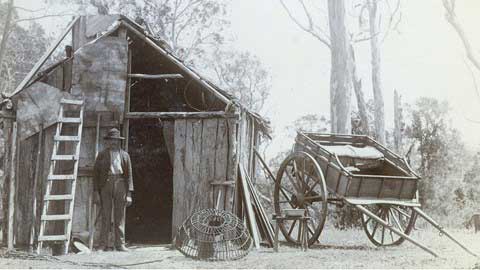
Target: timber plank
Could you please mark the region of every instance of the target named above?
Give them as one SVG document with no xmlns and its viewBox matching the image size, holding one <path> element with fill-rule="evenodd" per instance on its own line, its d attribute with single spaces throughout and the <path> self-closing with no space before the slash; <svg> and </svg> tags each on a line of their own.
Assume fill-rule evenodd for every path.
<svg viewBox="0 0 480 270">
<path fill-rule="evenodd" d="M 173 186 L 173 195 L 172 218 L 172 234 L 175 234 L 177 229 L 182 223 L 187 214 L 186 213 L 186 201 L 186 194 L 183 193 L 185 188 L 186 176 L 185 166 L 186 158 L 187 152 L 186 154 L 187 128 L 187 123 L 185 119 L 175 120 L 174 126 L 175 132 L 174 144 L 174 148 L 175 154 L 174 153 Z"/>
<path fill-rule="evenodd" d="M 256 220 L 256 218 L 251 199 L 251 194 L 250 194 L 248 185 L 246 181 L 245 169 L 240 164 L 239 170 L 239 174 L 242 187 L 242 191 L 244 204 L 247 214 L 248 222 L 252 236 L 255 247 L 258 249 L 260 248 L 260 241 L 258 227 Z"/>
<path fill-rule="evenodd" d="M 227 181 L 235 183 L 235 181 L 237 178 L 237 167 L 238 169 L 237 162 L 238 157 L 237 155 L 236 132 L 236 128 L 237 122 L 234 118 L 226 120 L 227 125 L 228 137 L 227 143 L 228 147 L 227 166 Z M 225 210 L 233 212 L 233 208 L 234 194 L 235 186 L 231 187 L 225 187 Z"/>
<path fill-rule="evenodd" d="M 15 184 L 16 188 L 21 188 L 21 192 L 16 191 L 15 198 L 15 210 L 14 231 L 15 245 L 26 245 L 29 243 L 30 227 L 32 219 L 32 212 L 31 208 L 33 203 L 33 185 L 35 174 L 35 166 L 37 150 L 38 138 L 38 134 L 37 134 L 22 141 L 17 140 L 18 154 L 16 162 L 18 167 L 16 174 Z"/>
<path fill-rule="evenodd" d="M 228 149 L 227 144 L 228 137 L 226 123 L 224 119 L 219 119 L 216 133 L 215 158 L 215 162 L 214 179 L 217 181 L 222 181 L 227 182 L 227 163 L 228 165 L 227 153 Z M 225 203 L 222 197 L 219 207 L 221 209 L 225 209 Z M 220 192 L 221 188 L 217 188 L 217 192 Z M 222 192 L 225 197 L 225 193 L 223 190 Z"/>
<path fill-rule="evenodd" d="M 191 124 L 192 128 L 191 139 L 192 137 L 192 146 L 191 151 L 192 155 L 191 166 L 191 176 L 190 181 L 192 184 L 190 191 L 194 198 L 196 203 L 190 207 L 189 215 L 196 210 L 208 208 L 207 198 L 206 194 L 202 193 L 202 184 L 208 185 L 208 183 L 202 183 L 201 167 L 202 151 L 202 146 L 203 142 L 202 137 L 202 131 L 203 125 L 202 120 L 188 120 Z"/>
<path fill-rule="evenodd" d="M 215 198 L 214 195 L 214 187 L 210 184 L 217 179 L 215 179 L 215 169 L 216 161 L 215 157 L 216 143 L 216 136 L 217 132 L 218 120 L 216 119 L 203 119 L 202 136 L 202 154 L 200 167 L 201 171 L 201 182 L 200 184 L 203 194 L 208 194 L 207 198 L 207 207 L 210 208 L 214 207 Z"/>
</svg>

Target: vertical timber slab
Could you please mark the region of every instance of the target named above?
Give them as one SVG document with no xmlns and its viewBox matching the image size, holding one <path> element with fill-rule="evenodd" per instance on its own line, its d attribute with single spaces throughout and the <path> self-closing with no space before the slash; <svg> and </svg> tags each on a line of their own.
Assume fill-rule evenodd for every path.
<svg viewBox="0 0 480 270">
<path fill-rule="evenodd" d="M 22 192 L 17 192 L 15 195 L 15 230 L 14 232 L 16 244 L 21 245 L 27 245 L 29 242 L 29 238 L 33 215 L 32 214 L 32 208 L 34 196 L 32 196 L 34 191 L 35 166 L 38 147 L 38 141 L 39 133 L 22 141 L 17 141 L 18 157 L 22 157 L 16 163 L 19 169 L 16 174 L 16 187 L 22 187 Z"/>
<path fill-rule="evenodd" d="M 253 241 L 256 248 L 257 249 L 261 248 L 260 247 L 260 240 L 257 222 L 256 223 L 256 218 L 251 199 L 252 199 L 251 192 L 250 194 L 245 173 L 245 168 L 243 168 L 240 164 L 239 173 L 243 192 L 243 199 L 245 203 L 245 207 L 247 214 L 247 218 L 251 233 L 252 233 Z"/>
<path fill-rule="evenodd" d="M 8 198 L 9 190 L 8 186 L 9 172 L 8 168 L 10 167 L 10 155 L 12 148 L 12 131 L 13 123 L 12 119 L 8 118 L 4 118 L 3 121 L 4 150 L 3 169 L 3 176 L 0 183 L 1 193 L 0 192 L 2 206 L 1 208 L 2 212 L 0 217 L 2 222 L 2 243 L 5 247 L 8 234 L 8 219 L 7 221 L 8 213 Z M 6 115 L 11 116 L 11 111 L 3 110 L 1 111 Z"/>
<path fill-rule="evenodd" d="M 174 153 L 173 202 L 172 226 L 174 231 L 178 228 L 187 217 L 197 210 L 214 207 L 215 201 L 213 191 L 212 181 L 221 181 L 225 182 L 227 178 L 227 170 L 228 148 L 226 141 L 228 134 L 225 128 L 224 120 L 212 119 L 177 119 L 175 122 L 175 136 L 174 141 L 175 149 Z M 223 122 L 223 128 L 218 125 Z M 218 139 L 222 136 L 220 145 Z"/>
<path fill-rule="evenodd" d="M 30 227 L 29 247 L 32 252 L 35 244 L 36 231 L 37 209 L 37 195 L 38 183 L 41 178 L 40 176 L 41 172 L 41 158 L 43 143 L 43 126 L 41 126 L 40 131 L 38 135 L 37 147 L 37 151 L 35 161 L 35 171 L 32 190 L 32 207 L 30 210 L 32 215 Z"/>
<path fill-rule="evenodd" d="M 223 119 L 218 119 L 218 123 L 216 132 L 215 155 L 215 171 L 214 177 L 215 181 L 223 182 L 227 180 L 227 166 L 228 162 L 227 157 L 227 142 L 228 137 L 227 128 L 227 122 Z M 219 209 L 224 209 L 225 207 L 223 198 L 222 197 L 220 202 Z M 216 192 L 218 193 L 224 187 L 220 186 L 216 186 Z M 216 193 L 215 196 L 219 196 Z M 215 201 L 218 199 L 215 197 Z"/>
<path fill-rule="evenodd" d="M 9 196 L 8 219 L 8 233 L 7 244 L 8 250 L 14 250 L 14 216 L 15 204 L 14 206 L 15 198 L 15 176 L 16 166 L 17 142 L 17 125 L 14 121 L 12 129 L 12 142 L 11 146 L 12 146 L 10 162 L 10 166 L 9 171 L 10 169 L 9 180 Z"/>
<path fill-rule="evenodd" d="M 56 130 L 56 127 L 57 126 L 53 125 L 48 128 L 44 130 L 44 145 L 43 158 L 42 156 L 43 161 L 42 180 L 39 186 L 38 207 L 39 208 L 37 213 L 41 213 L 43 204 L 44 203 L 43 199 L 45 194 L 48 175 L 49 173 L 50 161 L 53 150 L 54 140 L 53 141 Z M 54 226 L 45 226 L 45 234 L 54 234 Z M 40 219 L 38 219 L 38 226 L 40 226 Z"/>
<path fill-rule="evenodd" d="M 204 209 L 209 207 L 208 203 L 207 194 L 203 193 L 204 191 L 209 189 L 210 185 L 209 185 L 208 181 L 203 181 L 203 170 L 201 170 L 202 150 L 202 146 L 203 142 L 202 137 L 203 122 L 202 119 L 192 119 L 186 121 L 190 123 L 187 127 L 188 132 L 188 127 L 191 123 L 191 130 L 190 137 L 192 138 L 191 142 L 192 142 L 190 150 L 192 160 L 190 161 L 191 170 L 190 181 L 192 185 L 190 192 L 185 194 L 191 196 L 194 200 L 195 204 L 189 209 L 188 214 L 189 215 L 193 213 L 196 210 Z M 209 188 L 205 188 L 206 185 Z"/>
<path fill-rule="evenodd" d="M 227 124 L 228 138 L 228 146 L 227 181 L 235 182 L 237 178 L 238 170 L 237 172 L 238 165 L 237 161 L 238 157 L 238 154 L 236 138 L 236 133 L 237 119 L 226 119 Z M 233 212 L 234 194 L 234 190 L 236 190 L 236 186 L 225 186 L 225 210 Z"/>
<path fill-rule="evenodd" d="M 243 163 L 243 154 L 242 150 L 243 148 L 244 132 L 243 132 L 245 124 L 244 118 L 245 114 L 242 110 L 240 114 L 240 119 L 238 124 L 238 128 L 236 132 L 236 137 L 237 161 L 236 159 L 237 164 L 235 165 L 237 170 L 236 186 L 235 193 L 235 198 L 234 202 L 235 214 L 242 219 L 244 218 L 242 191 L 241 179 L 239 169 L 239 165 Z"/>
<path fill-rule="evenodd" d="M 187 121 L 184 119 L 176 119 L 174 125 L 175 131 L 175 135 L 174 142 L 175 148 L 173 172 L 173 195 L 172 218 L 172 235 L 175 235 L 178 228 L 182 223 L 187 214 L 185 213 L 185 209 L 190 201 L 189 198 L 185 197 L 184 191 L 187 179 L 186 176 L 185 164 L 186 158 L 187 152 L 186 154 L 187 128 Z"/>
<path fill-rule="evenodd" d="M 91 190 L 90 187 L 90 183 L 92 182 L 92 178 L 87 176 L 79 176 L 77 180 L 75 192 L 74 209 L 73 213 L 72 228 L 72 235 L 75 235 L 79 233 L 84 232 L 88 230 L 89 221 L 88 216 L 89 218 L 89 208 L 88 210 L 89 202 L 88 204 Z"/>
<path fill-rule="evenodd" d="M 216 181 L 226 181 L 224 180 L 216 179 L 215 174 L 216 164 L 217 160 L 215 156 L 216 150 L 216 141 L 217 133 L 218 119 L 214 118 L 210 119 L 203 119 L 202 132 L 202 147 L 200 163 L 200 181 L 201 192 L 209 195 L 204 199 L 208 200 L 206 202 L 208 208 L 212 208 L 215 207 L 216 198 L 216 194 L 214 192 L 214 186 L 211 185 L 211 182 Z M 226 159 L 224 162 L 226 163 Z"/>
</svg>

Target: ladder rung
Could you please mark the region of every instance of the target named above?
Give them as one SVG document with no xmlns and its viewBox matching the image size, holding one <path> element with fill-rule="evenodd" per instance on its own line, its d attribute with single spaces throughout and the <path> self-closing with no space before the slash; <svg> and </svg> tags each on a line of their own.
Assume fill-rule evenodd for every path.
<svg viewBox="0 0 480 270">
<path fill-rule="evenodd" d="M 54 138 L 54 140 L 59 141 L 78 141 L 80 140 L 79 136 L 70 136 L 56 135 Z"/>
<path fill-rule="evenodd" d="M 66 123 L 80 123 L 81 121 L 81 119 L 76 117 L 62 117 L 61 120 L 61 122 Z"/>
<path fill-rule="evenodd" d="M 75 178 L 73 174 L 68 174 L 70 175 L 50 175 L 48 176 L 48 180 L 74 180 Z"/>
<path fill-rule="evenodd" d="M 63 195 L 46 195 L 44 198 L 44 200 L 48 200 L 50 201 L 57 200 L 55 201 L 64 200 L 71 200 L 73 199 L 73 195 L 69 194 L 65 194 Z"/>
<path fill-rule="evenodd" d="M 40 236 L 38 237 L 38 241 L 66 241 L 67 239 L 68 238 L 64 235 L 43 235 L 45 236 Z"/>
<path fill-rule="evenodd" d="M 60 103 L 64 104 L 79 105 L 83 105 L 83 100 L 74 100 L 62 98 L 60 102 Z"/>
<path fill-rule="evenodd" d="M 59 155 L 57 154 L 52 156 L 52 160 L 76 160 L 76 159 L 75 155 Z"/>
<path fill-rule="evenodd" d="M 71 218 L 71 216 L 69 215 L 42 215 L 41 218 L 42 221 L 47 221 L 64 220 L 70 220 Z"/>
</svg>

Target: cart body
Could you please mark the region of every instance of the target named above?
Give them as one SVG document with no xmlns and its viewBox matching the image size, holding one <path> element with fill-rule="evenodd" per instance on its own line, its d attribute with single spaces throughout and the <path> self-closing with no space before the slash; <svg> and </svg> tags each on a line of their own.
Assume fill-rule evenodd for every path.
<svg viewBox="0 0 480 270">
<path fill-rule="evenodd" d="M 370 241 L 377 246 L 391 246 L 398 245 L 407 240 L 433 255 L 439 256 L 427 247 L 416 241 L 409 236 L 414 227 L 417 215 L 423 218 L 473 256 L 478 256 L 460 243 L 442 227 L 420 209 L 417 190 L 420 177 L 412 170 L 407 161 L 374 140 L 365 135 L 341 135 L 298 132 L 293 151 L 281 164 L 276 176 L 273 200 L 276 217 L 288 212 L 289 209 L 303 210 L 308 219 L 305 232 L 309 245 L 316 243 L 323 229 L 327 216 L 328 204 L 349 205 L 360 211 L 363 228 Z M 300 222 L 285 219 L 277 223 L 286 241 L 300 244 L 303 235 Z"/>
<path fill-rule="evenodd" d="M 330 196 L 355 200 L 371 200 L 376 202 L 380 200 L 397 204 L 409 204 L 417 202 L 416 196 L 419 177 L 410 167 L 406 161 L 402 158 L 367 136 L 361 135 L 343 135 L 308 133 L 299 132 L 297 136 L 294 150 L 306 152 L 315 158 L 323 173 L 328 191 Z"/>
</svg>

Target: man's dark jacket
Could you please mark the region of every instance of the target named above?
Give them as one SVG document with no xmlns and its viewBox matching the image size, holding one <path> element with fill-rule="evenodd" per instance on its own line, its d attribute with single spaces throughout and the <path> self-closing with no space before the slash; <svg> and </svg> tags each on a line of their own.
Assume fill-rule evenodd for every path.
<svg viewBox="0 0 480 270">
<path fill-rule="evenodd" d="M 109 149 L 105 149 L 99 153 L 96 159 L 94 167 L 94 190 L 98 192 L 102 189 L 106 182 L 110 171 L 111 160 L 110 151 Z M 132 168 L 131 161 L 129 155 L 126 151 L 120 149 L 121 164 L 123 172 L 123 176 L 125 180 L 126 189 L 132 193 L 134 189 L 133 185 Z"/>
</svg>

